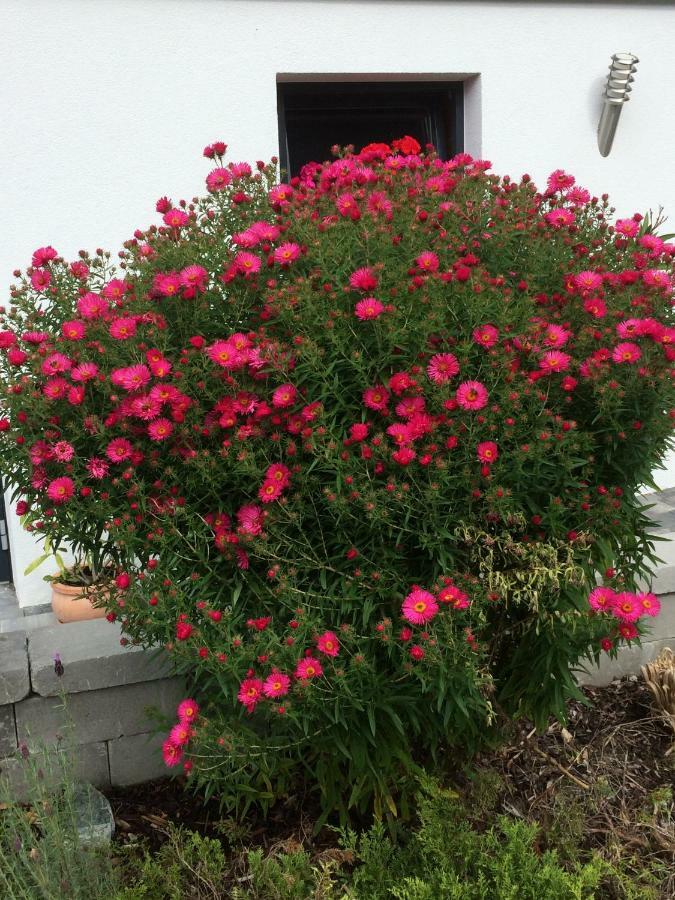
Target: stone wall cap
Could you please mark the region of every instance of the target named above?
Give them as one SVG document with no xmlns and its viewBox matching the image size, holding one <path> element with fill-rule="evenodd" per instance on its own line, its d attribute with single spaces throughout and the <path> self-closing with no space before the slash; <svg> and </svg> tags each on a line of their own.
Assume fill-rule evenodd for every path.
<svg viewBox="0 0 675 900">
<path fill-rule="evenodd" d="M 26 631 L 14 631 L 0 634 L 0 706 L 20 701 L 27 696 L 30 690 L 29 671 L 26 647 Z"/>
<path fill-rule="evenodd" d="M 162 678 L 172 674 L 168 655 L 162 650 L 147 650 L 129 645 L 120 645 L 121 632 L 119 624 L 109 623 L 105 618 L 42 628 L 29 634 L 28 649 L 32 690 L 43 696 L 55 696 L 63 692 L 74 693 Z M 55 657 L 57 653 L 63 666 L 63 675 L 57 676 L 55 669 Z"/>
</svg>

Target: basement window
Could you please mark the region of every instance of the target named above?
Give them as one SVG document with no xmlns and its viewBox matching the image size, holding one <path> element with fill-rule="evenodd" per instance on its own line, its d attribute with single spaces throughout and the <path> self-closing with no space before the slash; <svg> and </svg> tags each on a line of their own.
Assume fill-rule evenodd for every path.
<svg viewBox="0 0 675 900">
<path fill-rule="evenodd" d="M 321 162 L 332 157 L 330 149 L 335 144 L 342 146 L 353 144 L 357 150 L 371 142 L 390 142 L 405 135 L 413 137 L 423 146 L 430 142 L 444 159 L 463 150 L 463 95 L 462 82 L 291 82 L 278 84 L 278 114 L 281 170 L 287 178 L 297 175 L 304 164 L 311 161 Z"/>
</svg>

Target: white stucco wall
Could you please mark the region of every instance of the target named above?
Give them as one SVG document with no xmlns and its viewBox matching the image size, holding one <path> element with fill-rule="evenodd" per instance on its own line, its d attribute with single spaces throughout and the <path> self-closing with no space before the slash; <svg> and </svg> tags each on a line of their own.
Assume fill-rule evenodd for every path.
<svg viewBox="0 0 675 900">
<path fill-rule="evenodd" d="M 495 170 L 517 176 L 527 170 L 540 184 L 554 167 L 565 168 L 593 193 L 609 192 L 621 217 L 662 205 L 675 217 L 675 117 L 672 113 L 672 90 L 675 83 L 675 9 L 674 4 L 454 2 L 440 0 L 75 0 L 0 0 L 0 129 L 0 193 L 4 218 L 0 246 L 0 289 L 5 296 L 13 268 L 26 265 L 34 248 L 49 243 L 70 258 L 82 247 L 116 249 L 137 228 L 155 220 L 154 201 L 165 193 L 174 199 L 199 193 L 209 164 L 200 157 L 203 145 L 220 138 L 230 145 L 230 159 L 258 159 L 278 153 L 276 80 L 305 72 L 308 76 L 355 74 L 365 78 L 393 74 L 470 78 L 466 95 L 466 150 L 492 160 Z M 641 58 L 631 102 L 625 108 L 611 157 L 602 159 L 595 144 L 601 92 L 612 52 L 631 50 Z M 11 522 L 15 579 L 22 603 L 33 602 L 46 591 L 39 571 L 26 580 L 22 570 L 40 551 Z M 675 457 L 658 479 L 661 486 L 675 486 Z"/>
</svg>

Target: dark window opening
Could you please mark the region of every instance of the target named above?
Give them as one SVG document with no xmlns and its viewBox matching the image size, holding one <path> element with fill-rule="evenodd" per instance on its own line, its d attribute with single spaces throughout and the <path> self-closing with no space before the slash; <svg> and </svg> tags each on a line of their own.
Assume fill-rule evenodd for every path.
<svg viewBox="0 0 675 900">
<path fill-rule="evenodd" d="M 330 148 L 336 144 L 342 146 L 353 144 L 357 150 L 371 142 L 390 142 L 405 135 L 413 136 L 423 146 L 430 142 L 444 159 L 463 149 L 463 95 L 461 83 L 423 82 L 405 83 L 393 82 L 305 83 L 278 83 L 278 111 L 280 146 L 280 165 L 287 178 L 297 175 L 304 164 L 311 161 L 321 162 L 332 158 Z"/>
</svg>

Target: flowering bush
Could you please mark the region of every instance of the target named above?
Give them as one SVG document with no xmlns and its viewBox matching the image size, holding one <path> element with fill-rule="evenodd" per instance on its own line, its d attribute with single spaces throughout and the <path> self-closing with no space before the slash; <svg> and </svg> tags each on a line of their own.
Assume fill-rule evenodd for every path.
<svg viewBox="0 0 675 900">
<path fill-rule="evenodd" d="M 485 739 L 499 714 L 533 716 L 539 724 L 577 692 L 571 671 L 580 661 L 637 638 L 659 601 L 636 587 L 654 553 L 636 494 L 669 447 L 673 415 L 673 247 L 639 214 L 610 225 L 607 198 L 593 198 L 562 171 L 553 172 L 543 193 L 530 182 L 488 174 L 489 164 L 464 154 L 443 162 L 408 139 L 306 167 L 290 184 L 277 183 L 274 165 L 223 162 L 224 144 L 206 148 L 214 162 L 204 199 L 156 204 L 163 221 L 126 242 L 117 271 L 103 250 L 67 263 L 50 247 L 40 248 L 15 286 L 0 332 L 4 417 L 0 419 L 1 469 L 21 497 L 18 508 L 31 530 L 115 561 L 117 574 L 108 609 L 135 643 L 165 645 L 193 675 L 197 701 L 184 701 L 164 754 L 230 805 L 271 801 L 308 771 L 327 811 L 375 804 L 376 813 L 396 812 L 395 799 L 419 759 L 443 746 L 470 747 Z"/>
</svg>

